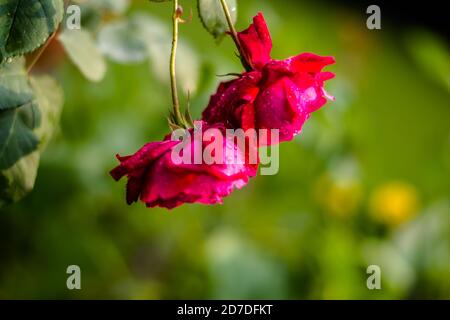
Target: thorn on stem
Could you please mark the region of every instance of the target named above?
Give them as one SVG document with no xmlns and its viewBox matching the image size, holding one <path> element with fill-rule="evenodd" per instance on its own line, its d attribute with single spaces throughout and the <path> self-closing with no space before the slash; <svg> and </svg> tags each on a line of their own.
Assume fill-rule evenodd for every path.
<svg viewBox="0 0 450 320">
<path fill-rule="evenodd" d="M 183 15 L 184 11 L 182 6 L 180 5 L 178 5 L 176 10 L 175 11 L 175 17 L 178 19 L 182 20 L 181 18 Z"/>
</svg>

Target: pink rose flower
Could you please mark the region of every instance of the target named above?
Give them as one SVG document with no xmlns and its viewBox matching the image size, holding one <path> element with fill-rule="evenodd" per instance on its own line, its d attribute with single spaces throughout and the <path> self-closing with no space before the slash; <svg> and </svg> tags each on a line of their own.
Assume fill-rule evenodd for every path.
<svg viewBox="0 0 450 320">
<path fill-rule="evenodd" d="M 335 99 L 324 90 L 324 82 L 334 77 L 332 72 L 322 72 L 322 68 L 335 62 L 334 57 L 323 57 L 310 53 L 305 53 L 283 60 L 273 60 L 270 56 L 272 45 L 271 38 L 263 16 L 260 12 L 253 20 L 253 24 L 246 30 L 237 34 L 242 48 L 242 53 L 253 69 L 249 72 L 245 72 L 236 79 L 220 84 L 216 94 L 212 96 L 208 105 L 201 118 L 209 123 L 224 123 L 227 127 L 249 129 L 247 128 L 264 129 L 278 129 L 280 141 L 289 141 L 301 131 L 303 125 L 312 112 L 316 111 L 326 103 L 327 99 Z"/>
<path fill-rule="evenodd" d="M 195 164 L 193 160 L 189 163 L 180 163 L 174 157 L 172 151 L 182 142 L 178 140 L 171 140 L 170 134 L 162 141 L 148 143 L 133 155 L 124 157 L 117 155 L 120 164 L 110 172 L 115 181 L 125 176 L 128 178 L 126 199 L 128 204 L 135 202 L 139 199 L 149 207 L 164 207 L 170 209 L 177 207 L 184 203 L 194 203 L 211 204 L 222 203 L 222 199 L 230 194 L 234 188 L 241 188 L 246 185 L 250 178 L 256 175 L 258 164 L 249 164 L 246 152 L 239 149 L 235 142 L 225 137 L 225 127 L 218 125 L 211 126 L 203 122 L 195 122 L 202 125 L 203 133 L 212 128 L 217 129 L 223 136 L 223 150 L 232 150 L 235 154 L 237 161 L 224 158 L 217 163 L 209 164 L 203 163 Z M 209 145 L 211 140 L 202 135 L 200 143 L 196 143 L 194 129 L 190 129 L 186 131 L 192 138 L 185 150 L 191 149 L 192 158 L 197 150 L 203 153 L 202 149 Z"/>
</svg>

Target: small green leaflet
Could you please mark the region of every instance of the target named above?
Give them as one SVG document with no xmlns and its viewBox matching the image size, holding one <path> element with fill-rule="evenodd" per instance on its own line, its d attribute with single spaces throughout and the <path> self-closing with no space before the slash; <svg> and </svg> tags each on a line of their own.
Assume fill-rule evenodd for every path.
<svg viewBox="0 0 450 320">
<path fill-rule="evenodd" d="M 223 36 L 229 29 L 227 21 L 220 0 L 198 0 L 198 9 L 199 15 L 205 29 L 217 39 Z M 237 5 L 236 0 L 226 0 L 229 9 L 233 24 L 235 24 L 237 19 Z"/>
</svg>

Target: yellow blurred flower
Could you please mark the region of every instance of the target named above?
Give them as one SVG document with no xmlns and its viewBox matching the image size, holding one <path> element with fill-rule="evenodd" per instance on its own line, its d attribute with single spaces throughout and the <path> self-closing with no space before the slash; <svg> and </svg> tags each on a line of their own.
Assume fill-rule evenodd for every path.
<svg viewBox="0 0 450 320">
<path fill-rule="evenodd" d="M 348 217 L 354 214 L 359 206 L 362 195 L 361 187 L 358 181 L 351 179 L 333 180 L 327 173 L 318 179 L 315 190 L 315 197 L 328 214 L 342 218 Z"/>
<path fill-rule="evenodd" d="M 369 204 L 370 213 L 374 219 L 382 223 L 392 226 L 396 226 L 413 218 L 417 213 L 419 207 L 418 200 L 418 195 L 416 189 L 413 185 L 402 182 L 390 182 L 383 185 L 376 189 L 371 196 Z"/>
</svg>

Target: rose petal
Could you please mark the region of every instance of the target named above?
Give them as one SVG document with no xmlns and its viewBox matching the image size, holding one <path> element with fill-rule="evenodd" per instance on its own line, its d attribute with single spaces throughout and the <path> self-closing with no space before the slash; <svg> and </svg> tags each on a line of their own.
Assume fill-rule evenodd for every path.
<svg viewBox="0 0 450 320">
<path fill-rule="evenodd" d="M 272 47 L 272 42 L 268 28 L 265 21 L 262 13 L 258 13 L 258 15 L 253 18 L 253 22 L 247 29 L 243 31 L 238 33 L 238 38 L 244 54 L 247 61 L 257 70 L 262 68 L 266 63 L 270 61 L 270 55 Z"/>
</svg>

